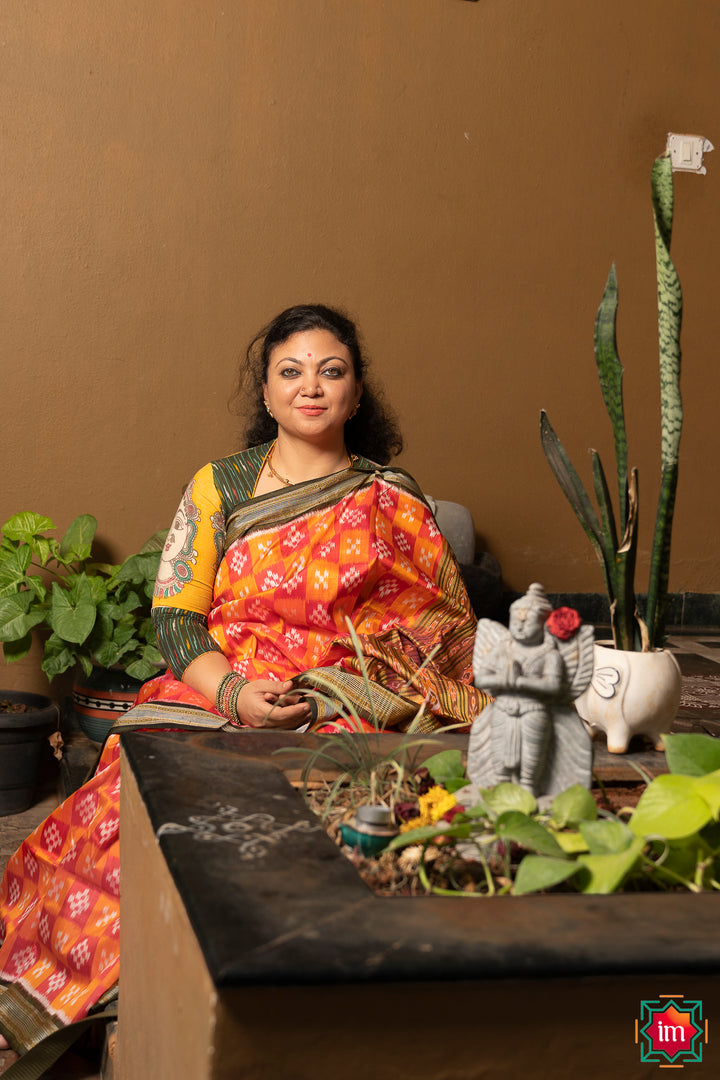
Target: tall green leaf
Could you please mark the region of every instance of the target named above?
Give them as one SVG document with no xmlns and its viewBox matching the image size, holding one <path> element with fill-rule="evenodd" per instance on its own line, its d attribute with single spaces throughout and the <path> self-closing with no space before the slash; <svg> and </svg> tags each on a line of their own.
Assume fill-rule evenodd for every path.
<svg viewBox="0 0 720 1080">
<path fill-rule="evenodd" d="M 624 369 L 619 359 L 616 342 L 616 325 L 618 302 L 618 288 L 614 263 L 610 270 L 596 318 L 594 337 L 594 349 L 603 399 L 612 425 L 615 449 L 620 520 L 620 531 L 624 532 L 627 520 L 627 486 L 628 448 L 624 414 L 622 383 Z"/>
<path fill-rule="evenodd" d="M 581 481 L 547 416 L 545 410 L 541 410 L 540 423 L 541 442 L 547 459 L 562 489 L 592 544 L 600 560 L 604 563 L 600 534 L 600 526 L 596 513 Z"/>
<path fill-rule="evenodd" d="M 680 337 L 682 314 L 682 294 L 678 276 L 670 255 L 674 198 L 672 166 L 668 152 L 654 162 L 652 173 L 652 197 L 654 221 L 657 282 L 661 409 L 661 451 L 662 471 L 651 563 L 646 615 L 650 647 L 661 645 L 664 632 L 673 517 L 677 479 L 678 457 L 683 418 L 680 379 L 681 362 Z"/>
</svg>

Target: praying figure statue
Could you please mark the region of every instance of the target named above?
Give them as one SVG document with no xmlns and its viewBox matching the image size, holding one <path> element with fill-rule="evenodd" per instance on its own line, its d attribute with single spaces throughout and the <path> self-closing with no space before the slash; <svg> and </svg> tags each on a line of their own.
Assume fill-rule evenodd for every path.
<svg viewBox="0 0 720 1080">
<path fill-rule="evenodd" d="M 474 788 L 489 787 L 504 781 L 518 783 L 536 796 L 553 795 L 578 782 L 590 788 L 592 776 L 592 747 L 590 738 L 572 703 L 589 683 L 593 669 L 593 626 L 582 624 L 577 612 L 567 607 L 553 610 L 541 585 L 535 583 L 510 608 L 509 628 L 486 618 L 478 622 L 473 655 L 474 684 L 493 694 L 496 700 L 482 711 L 472 726 L 466 771 Z"/>
</svg>

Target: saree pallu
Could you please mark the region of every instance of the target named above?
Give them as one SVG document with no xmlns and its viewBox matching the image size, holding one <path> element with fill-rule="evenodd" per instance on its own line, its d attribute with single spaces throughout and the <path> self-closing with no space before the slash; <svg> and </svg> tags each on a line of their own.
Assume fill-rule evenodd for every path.
<svg viewBox="0 0 720 1080">
<path fill-rule="evenodd" d="M 0 889 L 0 1030 L 16 1051 L 24 1052 L 61 1027 L 87 1014 L 91 1008 L 111 996 L 118 978 L 119 956 L 119 809 L 120 769 L 118 736 L 110 736 L 94 777 L 52 812 L 24 842 L 8 862 Z"/>
<path fill-rule="evenodd" d="M 405 730 L 414 720 L 417 731 L 432 731 L 443 725 L 471 723 L 488 698 L 473 687 L 471 662 L 476 622 L 454 557 L 412 480 L 403 470 L 353 469 L 251 500 L 237 508 L 227 523 L 223 553 L 216 573 L 212 603 L 207 616 L 208 632 L 236 671 L 248 679 L 294 680 L 295 686 L 315 693 L 318 718 L 354 712 L 371 725 Z M 168 673 L 142 687 L 139 702 L 178 702 L 215 712 L 214 704 Z"/>
</svg>

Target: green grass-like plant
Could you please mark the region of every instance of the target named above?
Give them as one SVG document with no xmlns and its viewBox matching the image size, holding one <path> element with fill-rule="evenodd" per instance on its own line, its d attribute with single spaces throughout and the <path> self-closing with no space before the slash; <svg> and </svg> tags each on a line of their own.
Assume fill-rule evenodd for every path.
<svg viewBox="0 0 720 1080">
<path fill-rule="evenodd" d="M 678 276 L 670 255 L 673 214 L 673 176 L 669 152 L 654 161 L 651 180 L 655 238 L 658 310 L 661 424 L 661 481 L 644 620 L 638 614 L 634 588 L 638 535 L 638 470 L 628 468 L 628 444 L 625 424 L 622 387 L 623 368 L 618 357 L 616 338 L 618 290 L 614 264 L 610 271 L 596 319 L 594 341 L 595 355 L 603 398 L 613 428 L 619 511 L 614 511 L 605 474 L 598 452 L 591 450 L 593 481 L 598 513 L 543 409 L 540 421 L 541 443 L 550 465 L 599 558 L 609 601 L 613 638 L 616 648 L 646 652 L 660 646 L 664 640 L 672 526 L 678 473 L 678 455 L 683 416 L 680 388 L 680 340 L 682 297 Z"/>
<path fill-rule="evenodd" d="M 305 754 L 306 762 L 302 771 L 303 795 L 308 798 L 308 781 L 321 762 L 341 770 L 325 793 L 323 820 L 329 815 L 340 792 L 348 792 L 351 807 L 366 804 L 382 804 L 392 809 L 409 783 L 416 769 L 418 751 L 434 743 L 431 735 L 418 736 L 417 732 L 427 704 L 422 703 L 399 744 L 384 751 L 380 738 L 385 730 L 374 708 L 371 684 L 360 642 L 350 619 L 346 617 L 346 625 L 361 672 L 369 703 L 370 714 L 362 718 L 373 725 L 371 732 L 366 730 L 355 705 L 335 686 L 328 685 L 332 697 L 318 690 L 303 689 L 303 695 L 329 706 L 352 729 L 326 734 L 316 747 L 280 747 L 275 753 Z M 436 654 L 437 649 L 431 651 L 413 678 L 417 676 Z M 443 733 L 466 725 L 458 724 L 443 728 Z M 315 672 L 315 682 L 322 686 L 322 676 Z"/>
</svg>

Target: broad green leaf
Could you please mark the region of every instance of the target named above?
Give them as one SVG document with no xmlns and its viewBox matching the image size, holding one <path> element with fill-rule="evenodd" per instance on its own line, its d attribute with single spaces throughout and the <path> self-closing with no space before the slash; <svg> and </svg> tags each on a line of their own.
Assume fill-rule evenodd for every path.
<svg viewBox="0 0 720 1080">
<path fill-rule="evenodd" d="M 78 644 L 84 642 L 92 630 L 96 616 L 96 608 L 88 585 L 85 590 L 78 590 L 80 597 L 74 605 L 66 592 L 54 581 L 52 593 L 52 603 L 49 619 L 52 629 L 67 642 Z"/>
<path fill-rule="evenodd" d="M 112 639 L 117 646 L 124 646 L 135 637 L 135 628 L 133 623 L 127 624 L 120 624 L 115 626 L 112 633 Z"/>
<path fill-rule="evenodd" d="M 45 611 L 31 610 L 34 595 L 28 590 L 0 599 L 0 641 L 6 642 L 23 640 L 31 629 L 45 620 Z"/>
<path fill-rule="evenodd" d="M 137 679 L 144 681 L 152 676 L 160 674 L 158 667 L 146 659 L 142 659 L 127 665 L 126 670 L 128 674 Z"/>
<path fill-rule="evenodd" d="M 54 633 L 48 640 L 45 645 L 41 668 L 50 679 L 61 674 L 76 664 L 77 655 L 75 651 L 68 646 Z"/>
<path fill-rule="evenodd" d="M 534 813 L 537 809 L 537 804 L 533 795 L 525 789 L 516 784 L 504 782 L 492 788 L 481 790 L 481 795 L 485 803 L 494 814 L 500 814 L 508 810 L 518 810 L 526 814 Z"/>
<path fill-rule="evenodd" d="M 160 553 L 163 551 L 169 530 L 163 529 L 155 533 L 144 543 L 138 554 L 154 553 L 156 552 Z"/>
<path fill-rule="evenodd" d="M 116 644 L 111 641 L 107 641 L 96 647 L 92 647 L 92 655 L 97 664 L 102 667 L 111 667 L 115 665 L 120 658 L 122 650 Z"/>
<path fill-rule="evenodd" d="M 142 620 L 136 629 L 136 635 L 140 640 L 153 647 L 157 647 L 157 637 L 154 625 L 151 618 L 149 617 Z"/>
<path fill-rule="evenodd" d="M 713 854 L 717 855 L 720 851 L 720 822 L 714 821 L 703 828 L 700 832 L 700 838 L 707 846 Z"/>
<path fill-rule="evenodd" d="M 109 612 L 116 621 L 128 614 L 137 610 L 137 608 L 142 606 L 143 602 L 137 592 L 131 589 L 127 593 L 122 602 L 114 604 Z"/>
<path fill-rule="evenodd" d="M 446 750 L 438 753 L 426 759 L 423 763 L 428 770 L 435 783 L 443 785 L 451 794 L 463 787 L 467 786 L 468 782 L 462 762 L 462 755 L 460 750 Z"/>
<path fill-rule="evenodd" d="M 578 863 L 569 860 L 530 854 L 524 857 L 519 865 L 512 891 L 514 895 L 522 895 L 551 888 L 575 875 L 578 870 Z"/>
<path fill-rule="evenodd" d="M 30 651 L 32 644 L 32 633 L 30 632 L 24 637 L 14 641 L 5 641 L 2 646 L 5 661 L 9 663 L 17 661 L 24 658 Z"/>
<path fill-rule="evenodd" d="M 642 795 L 628 823 L 633 832 L 640 837 L 659 835 L 673 840 L 691 836 L 713 819 L 712 810 L 706 801 L 697 792 L 694 778 L 675 774 L 657 776 Z"/>
<path fill-rule="evenodd" d="M 685 843 L 675 844 L 653 844 L 654 853 L 658 863 L 660 873 L 664 870 L 691 882 L 695 877 L 698 860 L 702 858 L 701 849 L 701 841 L 697 838 Z"/>
<path fill-rule="evenodd" d="M 701 777 L 697 777 L 694 781 L 694 786 L 696 793 L 708 803 L 712 812 L 714 818 L 717 820 L 720 813 L 720 769 Z"/>
<path fill-rule="evenodd" d="M 37 600 L 43 603 L 47 600 L 47 590 L 45 585 L 41 578 L 37 575 L 27 575 L 26 579 L 26 583 L 29 589 Z"/>
<path fill-rule="evenodd" d="M 558 844 L 564 853 L 570 855 L 588 851 L 588 845 L 579 831 L 561 831 L 553 834 Z"/>
<path fill-rule="evenodd" d="M 594 821 L 597 817 L 597 804 L 588 789 L 580 784 L 576 784 L 557 795 L 551 805 L 551 819 L 561 828 L 577 824 L 584 821 Z"/>
<path fill-rule="evenodd" d="M 91 674 L 93 669 L 93 665 L 89 657 L 83 655 L 78 656 L 78 661 L 83 670 L 86 677 L 89 677 Z"/>
<path fill-rule="evenodd" d="M 131 555 L 122 565 L 116 577 L 116 581 L 130 581 L 137 584 L 142 584 L 150 581 L 155 582 L 161 554 L 160 551 Z"/>
<path fill-rule="evenodd" d="M 644 840 L 636 837 L 629 848 L 618 854 L 579 855 L 578 862 L 579 866 L 578 883 L 583 893 L 600 894 L 608 894 L 617 891 L 634 867 L 644 847 Z"/>
<path fill-rule="evenodd" d="M 0 596 L 15 594 L 26 581 L 26 573 L 32 557 L 32 553 L 28 545 L 23 545 L 19 549 L 15 549 L 8 554 L 0 556 Z"/>
<path fill-rule="evenodd" d="M 27 543 L 38 534 L 55 528 L 53 521 L 49 518 L 30 512 L 21 512 L 8 519 L 2 527 L 2 531 L 7 538 Z"/>
<path fill-rule="evenodd" d="M 97 606 L 107 598 L 107 585 L 105 579 L 97 575 L 87 575 L 85 579 L 89 585 L 93 601 Z"/>
<path fill-rule="evenodd" d="M 82 572 L 78 574 L 68 573 L 65 579 L 69 600 L 74 604 L 83 601 L 91 600 L 96 606 L 106 599 L 106 588 L 104 580 L 97 576 Z"/>
<path fill-rule="evenodd" d="M 36 556 L 41 566 L 45 566 L 50 558 L 55 556 L 57 552 L 57 541 L 43 537 L 37 537 L 29 541 L 29 545 L 33 554 Z"/>
<path fill-rule="evenodd" d="M 671 773 L 700 776 L 720 769 L 720 739 L 704 734 L 679 733 L 663 735 L 667 765 Z"/>
<path fill-rule="evenodd" d="M 635 839 L 633 832 L 624 822 L 618 820 L 604 819 L 592 822 L 585 822 L 580 825 L 580 832 L 585 841 L 591 854 L 615 854 L 620 853 L 628 849 Z"/>
<path fill-rule="evenodd" d="M 93 515 L 85 514 L 77 517 L 69 526 L 60 544 L 59 553 L 60 559 L 66 563 L 83 562 L 88 559 L 91 553 L 92 545 L 97 527 L 97 520 Z"/>
<path fill-rule="evenodd" d="M 496 821 L 496 830 L 499 837 L 503 840 L 517 843 L 528 849 L 544 855 L 563 857 L 563 852 L 552 833 L 546 828 L 526 814 L 516 810 L 510 810 L 501 814 Z"/>
</svg>

